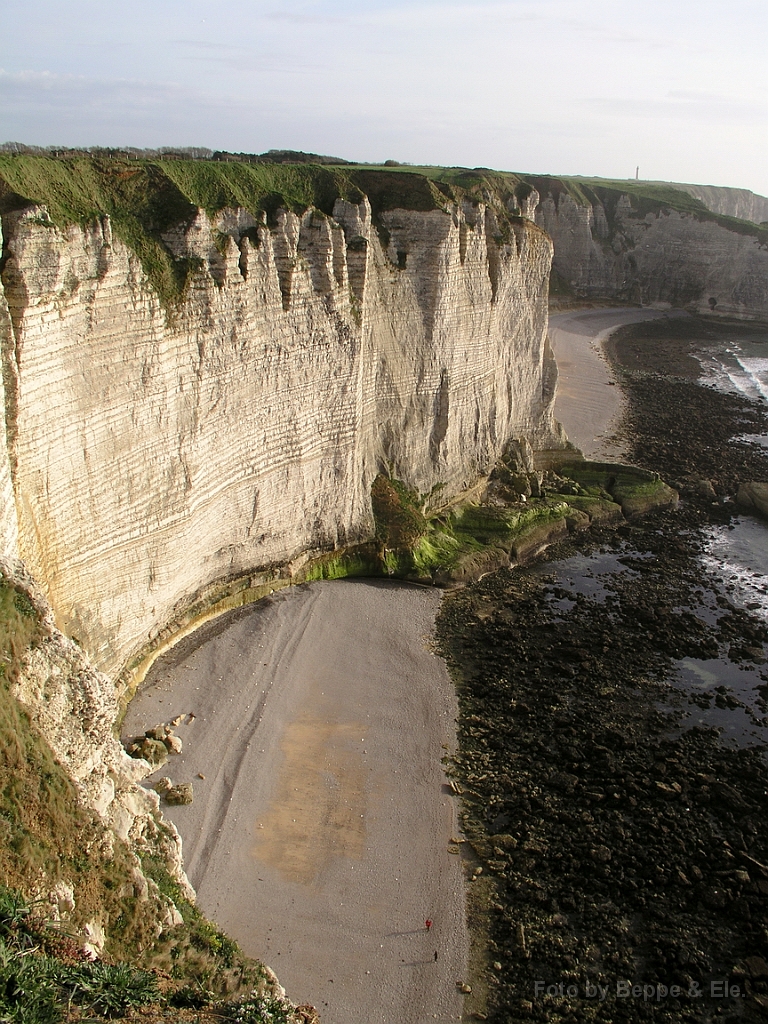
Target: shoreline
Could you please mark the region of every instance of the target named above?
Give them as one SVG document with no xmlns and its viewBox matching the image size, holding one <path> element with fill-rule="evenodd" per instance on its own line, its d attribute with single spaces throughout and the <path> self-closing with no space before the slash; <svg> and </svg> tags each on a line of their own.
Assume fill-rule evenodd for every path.
<svg viewBox="0 0 768 1024">
<path fill-rule="evenodd" d="M 740 474 L 768 479 L 767 454 L 737 441 L 745 416 L 756 429 L 766 418 L 757 405 L 701 387 L 692 380 L 688 340 L 702 328 L 668 321 L 653 328 L 625 328 L 613 336 L 610 349 L 626 361 L 614 367 L 628 400 L 621 435 L 631 460 L 684 487 L 682 506 L 568 540 L 550 550 L 537 567 L 501 571 L 444 599 L 437 634 L 461 686 L 460 751 L 453 770 L 466 795 L 464 826 L 487 879 L 486 923 L 489 939 L 485 980 L 491 995 L 490 1021 L 538 1021 L 665 1021 L 762 1020 L 768 1007 L 768 912 L 768 825 L 764 813 L 768 684 L 766 623 L 732 602 L 728 585 L 701 565 L 703 526 L 729 523 L 734 506 L 716 500 L 732 491 Z M 645 986 L 678 985 L 683 997 L 650 1004 L 616 995 L 626 980 Z M 719 980 L 739 990 L 738 1000 L 686 999 L 695 984 L 707 992 Z M 712 729 L 733 724 L 756 734 L 741 747 Z M 610 994 L 603 1004 L 588 998 L 596 985 Z"/>
<path fill-rule="evenodd" d="M 569 310 L 549 315 L 549 336 L 558 366 L 558 380 L 555 401 L 555 416 L 563 425 L 570 441 L 583 452 L 585 458 L 600 461 L 623 461 L 625 456 L 624 446 L 613 437 L 621 418 L 624 400 L 605 352 L 605 346 L 611 335 L 626 325 L 667 317 L 670 312 L 637 307 L 633 308 L 612 307 Z"/>
</svg>

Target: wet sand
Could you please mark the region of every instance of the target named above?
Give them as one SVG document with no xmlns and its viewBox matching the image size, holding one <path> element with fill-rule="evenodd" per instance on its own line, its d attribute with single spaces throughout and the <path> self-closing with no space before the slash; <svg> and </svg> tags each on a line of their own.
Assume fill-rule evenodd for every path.
<svg viewBox="0 0 768 1024">
<path fill-rule="evenodd" d="M 298 587 L 209 624 L 161 658 L 129 708 L 123 735 L 133 735 L 182 713 L 187 716 L 177 730 L 185 749 L 149 780 L 168 774 L 176 782 L 194 782 L 193 805 L 164 808 L 183 837 L 186 867 L 202 910 L 253 955 L 273 967 L 292 1000 L 316 1004 L 324 1024 L 385 1021 L 409 1024 L 459 1019 L 463 1005 L 455 981 L 465 977 L 467 949 L 461 857 L 448 853 L 449 839 L 457 834 L 455 798 L 448 793 L 440 759 L 453 748 L 457 710 L 455 691 L 442 660 L 430 652 L 430 638 L 441 595 L 439 591 L 383 581 L 352 580 Z M 426 917 L 435 922 L 430 933 L 423 927 Z"/>
<path fill-rule="evenodd" d="M 622 396 L 603 354 L 603 344 L 613 330 L 622 325 L 671 315 L 656 309 L 622 307 L 613 309 L 593 309 L 572 311 L 549 316 L 549 335 L 558 366 L 558 381 L 554 412 L 556 417 L 563 425 L 569 438 L 590 460 L 621 461 L 625 449 L 611 437 L 618 425 L 623 405 Z M 672 315 L 685 315 L 675 311 Z"/>
</svg>

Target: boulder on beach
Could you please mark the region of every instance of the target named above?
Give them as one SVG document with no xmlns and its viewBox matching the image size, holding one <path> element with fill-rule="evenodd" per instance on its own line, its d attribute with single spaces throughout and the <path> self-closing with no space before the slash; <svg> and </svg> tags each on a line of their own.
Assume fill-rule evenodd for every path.
<svg viewBox="0 0 768 1024">
<path fill-rule="evenodd" d="M 739 487 L 736 500 L 740 506 L 751 511 L 757 511 L 768 518 L 768 482 L 750 482 L 748 483 L 742 483 Z"/>
<path fill-rule="evenodd" d="M 164 737 L 163 741 L 169 753 L 170 754 L 179 755 L 182 751 L 182 739 L 170 732 Z"/>
<path fill-rule="evenodd" d="M 167 761 L 168 755 L 168 749 L 164 743 L 158 740 L 147 737 L 143 737 L 128 747 L 128 752 L 132 757 L 145 759 L 149 764 L 159 767 Z"/>
<path fill-rule="evenodd" d="M 193 788 L 191 783 L 183 783 L 174 786 L 165 793 L 165 801 L 171 805 L 187 805 L 192 803 L 193 799 Z"/>
</svg>

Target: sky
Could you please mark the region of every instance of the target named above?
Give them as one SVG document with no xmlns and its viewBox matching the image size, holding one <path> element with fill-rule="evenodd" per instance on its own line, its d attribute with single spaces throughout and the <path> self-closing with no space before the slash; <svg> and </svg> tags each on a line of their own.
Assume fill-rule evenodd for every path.
<svg viewBox="0 0 768 1024">
<path fill-rule="evenodd" d="M 97 0 L 0 0 L 0 140 L 47 146 L 195 146 L 257 153 L 272 149 L 295 149 L 372 163 L 392 159 L 407 163 L 495 168 L 531 173 L 574 174 L 612 178 L 641 178 L 743 187 L 768 196 L 768 4 L 763 0 L 470 0 L 442 2 L 431 0 L 132 0 L 127 5 Z"/>
</svg>

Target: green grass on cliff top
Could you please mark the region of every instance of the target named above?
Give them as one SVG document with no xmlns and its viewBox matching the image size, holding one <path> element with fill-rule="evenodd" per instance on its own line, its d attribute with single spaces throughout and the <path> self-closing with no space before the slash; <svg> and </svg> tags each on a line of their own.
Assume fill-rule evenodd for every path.
<svg viewBox="0 0 768 1024">
<path fill-rule="evenodd" d="M 63 158 L 23 154 L 0 154 L 0 214 L 37 204 L 46 206 L 52 226 L 85 225 L 108 214 L 115 233 L 137 256 L 164 306 L 169 310 L 183 295 L 190 273 L 198 267 L 195 260 L 174 258 L 162 240 L 162 234 L 174 225 L 190 221 L 200 207 L 211 215 L 226 207 L 240 207 L 271 218 L 280 206 L 300 213 L 312 206 L 330 215 L 338 197 L 358 203 L 364 194 L 370 198 L 376 224 L 380 213 L 392 209 L 434 210 L 464 198 L 489 200 L 503 210 L 521 187 L 534 186 L 542 197 L 567 194 L 581 206 L 601 202 L 611 226 L 621 196 L 628 195 L 639 217 L 668 208 L 768 242 L 768 232 L 754 224 L 711 213 L 701 201 L 681 190 L 661 183 L 531 175 L 480 168 L 368 165 L 271 164 L 175 159 L 142 160 L 87 155 Z"/>
<path fill-rule="evenodd" d="M 34 203 L 45 204 L 54 224 L 85 223 L 106 213 L 117 221 L 136 221 L 146 231 L 161 231 L 190 217 L 198 206 L 212 214 L 228 206 L 240 206 L 254 212 L 272 212 L 279 204 L 298 212 L 313 206 L 330 215 L 337 197 L 359 201 L 363 193 L 369 195 L 375 212 L 398 205 L 414 209 L 434 209 L 466 194 L 510 196 L 522 182 L 535 186 L 542 196 L 567 194 L 582 206 L 599 201 L 610 206 L 627 194 L 638 210 L 667 208 L 757 231 L 758 225 L 711 213 L 702 201 L 668 183 L 526 174 L 482 168 L 399 165 L 369 165 L 261 164 L 178 159 L 132 160 L 119 157 L 87 156 L 68 158 L 20 154 L 0 154 L 0 213 Z"/>
<path fill-rule="evenodd" d="M 640 216 L 665 210 L 671 210 L 716 223 L 738 233 L 757 237 L 763 242 L 768 241 L 768 234 L 763 227 L 752 222 L 712 212 L 700 199 L 672 184 L 632 179 L 610 179 L 575 176 L 573 177 L 500 171 L 487 168 L 475 168 L 399 165 L 394 168 L 386 166 L 353 165 L 367 170 L 388 173 L 395 171 L 422 176 L 432 181 L 467 191 L 485 187 L 512 193 L 519 184 L 526 183 L 536 188 L 543 200 L 549 195 L 556 199 L 566 193 L 579 205 L 587 206 L 599 203 L 604 207 L 610 224 L 620 197 L 628 196 L 636 213 Z"/>
<path fill-rule="evenodd" d="M 305 164 L 261 164 L 183 160 L 148 161 L 86 156 L 64 159 L 43 156 L 0 154 L 0 213 L 7 214 L 34 204 L 46 206 L 51 225 L 62 229 L 73 224 L 86 225 L 108 214 L 115 233 L 137 256 L 166 309 L 182 298 L 190 272 L 196 268 L 195 260 L 175 259 L 162 241 L 162 234 L 174 225 L 190 221 L 200 207 L 211 215 L 226 207 L 242 207 L 257 215 L 265 213 L 269 219 L 282 206 L 299 214 L 312 206 L 329 215 L 338 197 L 358 203 L 367 193 L 376 213 L 399 206 L 421 210 L 438 209 L 455 196 L 451 189 L 440 190 L 426 176 L 387 170 L 386 176 L 375 170 Z"/>
</svg>

